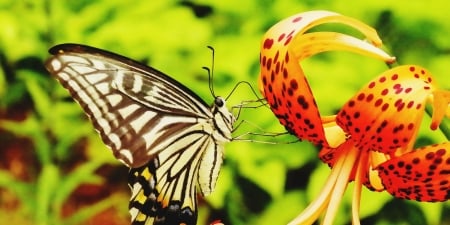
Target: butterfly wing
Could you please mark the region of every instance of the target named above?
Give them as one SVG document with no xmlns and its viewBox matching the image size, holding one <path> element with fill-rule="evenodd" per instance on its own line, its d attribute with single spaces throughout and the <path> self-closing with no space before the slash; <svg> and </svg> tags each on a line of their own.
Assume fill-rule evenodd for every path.
<svg viewBox="0 0 450 225">
<path fill-rule="evenodd" d="M 130 203 L 130 209 L 133 225 L 150 224 L 196 224 L 197 215 L 196 212 L 196 189 L 195 184 L 201 162 L 201 152 L 209 151 L 207 149 L 216 146 L 212 139 L 197 133 L 193 133 L 192 137 L 187 137 L 182 141 L 187 141 L 191 142 L 191 138 L 197 140 L 190 145 L 185 147 L 185 151 L 179 151 L 175 154 L 168 155 L 163 153 L 159 155 L 148 164 L 142 167 L 130 169 L 129 184 L 132 191 L 132 195 Z M 190 164 L 177 163 L 186 160 L 194 162 Z M 221 156 L 222 151 L 215 151 L 219 160 Z M 196 152 L 192 154 L 185 152 Z M 183 166 L 183 169 L 178 168 Z"/>
<path fill-rule="evenodd" d="M 71 94 L 74 99 L 78 102 L 90 118 L 95 128 L 99 133 L 104 143 L 111 149 L 116 157 L 130 167 L 141 167 L 158 153 L 169 146 L 172 139 L 177 139 L 184 132 L 178 132 L 213 117 L 206 103 L 194 93 L 178 82 L 163 73 L 122 56 L 91 47 L 72 44 L 64 44 L 50 48 L 50 53 L 55 55 L 46 62 L 47 68 Z"/>
<path fill-rule="evenodd" d="M 74 99 L 79 103 L 89 117 L 104 143 L 111 148 L 116 158 L 120 160 L 130 167 L 129 183 L 132 193 L 130 208 L 133 224 L 195 224 L 197 216 L 196 211 L 196 183 L 201 182 L 201 192 L 206 193 L 213 189 L 222 160 L 222 147 L 213 134 L 214 128 L 211 121 L 215 115 L 202 99 L 181 84 L 161 72 L 119 55 L 91 47 L 73 44 L 62 44 L 49 49 L 54 56 L 45 63 L 47 68 L 71 94 Z M 205 161 L 204 154 L 206 150 L 209 160 L 213 154 L 214 164 Z M 199 169 L 202 177 L 210 177 L 206 184 L 199 176 Z M 223 109 L 219 114 L 232 115 Z"/>
</svg>

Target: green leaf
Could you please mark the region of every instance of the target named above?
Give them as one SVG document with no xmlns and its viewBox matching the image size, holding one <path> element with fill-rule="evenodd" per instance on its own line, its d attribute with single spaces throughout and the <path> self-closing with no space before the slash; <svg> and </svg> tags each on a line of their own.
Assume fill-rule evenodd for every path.
<svg viewBox="0 0 450 225">
<path fill-rule="evenodd" d="M 0 127 L 11 132 L 16 135 L 20 137 L 30 138 L 33 142 L 35 147 L 35 151 L 39 160 L 40 164 L 46 164 L 50 163 L 51 159 L 51 148 L 50 141 L 45 133 L 46 131 L 44 128 L 42 123 L 36 118 L 34 114 L 30 114 L 25 120 L 18 122 L 14 121 L 0 120 Z"/>
<path fill-rule="evenodd" d="M 267 207 L 261 215 L 252 220 L 249 224 L 267 225 L 280 224 L 286 224 L 301 212 L 301 209 L 305 208 L 305 205 L 303 205 L 304 193 L 300 191 L 293 191 L 274 199 L 271 204 Z"/>
<path fill-rule="evenodd" d="M 35 217 L 35 221 L 37 225 L 45 225 L 50 223 L 53 218 L 54 220 L 54 214 L 50 210 L 51 203 L 57 190 L 60 179 L 60 173 L 58 169 L 55 165 L 49 164 L 45 164 L 42 169 L 41 173 L 39 175 L 37 182 L 36 191 L 36 200 L 35 214 L 34 212 Z"/>
<path fill-rule="evenodd" d="M 21 74 L 20 74 L 26 85 L 28 91 L 33 101 L 34 105 L 35 108 L 38 115 L 43 118 L 46 118 L 52 115 L 51 110 L 52 108 L 50 99 L 48 95 L 48 92 L 43 89 L 36 78 L 33 77 L 39 76 L 38 74 L 32 71 L 26 71 L 22 71 Z"/>
<path fill-rule="evenodd" d="M 125 204 L 122 203 L 127 200 L 122 196 L 120 195 L 112 195 L 112 196 L 88 206 L 81 209 L 76 212 L 69 217 L 61 221 L 61 224 L 68 225 L 74 225 L 81 224 L 90 218 L 99 213 L 113 207 L 118 208 L 118 210 L 122 210 L 122 211 L 126 209 L 126 207 L 120 207 L 120 206 Z"/>
<path fill-rule="evenodd" d="M 36 203 L 34 198 L 35 192 L 34 190 L 35 188 L 34 184 L 18 180 L 14 177 L 13 177 L 9 171 L 0 170 L 0 187 L 11 192 L 12 193 L 14 193 L 16 197 L 20 200 L 21 204 L 25 207 L 26 211 L 30 212 L 30 211 L 34 209 Z"/>
<path fill-rule="evenodd" d="M 100 184 L 103 182 L 103 178 L 99 176 L 94 173 L 103 163 L 100 161 L 89 161 L 79 166 L 74 170 L 64 175 L 59 182 L 57 190 L 54 190 L 54 196 L 52 200 L 52 206 L 55 211 L 59 212 L 62 207 L 64 203 L 73 192 L 76 188 L 83 184 Z"/>
</svg>

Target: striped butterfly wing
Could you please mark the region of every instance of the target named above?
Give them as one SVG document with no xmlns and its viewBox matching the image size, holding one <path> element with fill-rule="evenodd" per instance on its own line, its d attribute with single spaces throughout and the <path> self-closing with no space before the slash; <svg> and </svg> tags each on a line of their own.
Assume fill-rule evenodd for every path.
<svg viewBox="0 0 450 225">
<path fill-rule="evenodd" d="M 130 203 L 130 212 L 133 224 L 196 224 L 196 183 L 203 195 L 213 191 L 222 161 L 223 144 L 231 140 L 231 134 L 234 118 L 225 105 L 223 98 L 217 97 L 212 107 L 208 107 L 206 103 L 189 89 L 163 73 L 122 56 L 92 47 L 74 44 L 61 44 L 50 49 L 50 53 L 54 55 L 46 63 L 47 68 L 70 93 L 81 106 L 90 119 L 102 140 L 112 151 L 115 157 L 130 167 L 129 185 L 132 191 Z"/>
</svg>

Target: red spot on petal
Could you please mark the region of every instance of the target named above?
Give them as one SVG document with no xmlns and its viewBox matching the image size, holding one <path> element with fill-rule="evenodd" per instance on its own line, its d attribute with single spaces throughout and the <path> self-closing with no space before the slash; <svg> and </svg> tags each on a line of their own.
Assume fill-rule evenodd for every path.
<svg viewBox="0 0 450 225">
<path fill-rule="evenodd" d="M 376 107 L 380 106 L 383 102 L 384 101 L 380 98 L 378 99 L 377 99 L 375 103 L 375 107 Z"/>
<path fill-rule="evenodd" d="M 295 18 L 291 21 L 294 23 L 298 22 L 302 20 L 302 17 L 300 16 Z"/>
<path fill-rule="evenodd" d="M 385 78 L 384 76 L 380 78 L 379 81 L 379 82 L 383 83 L 382 82 L 386 81 L 386 76 Z"/>
<path fill-rule="evenodd" d="M 397 80 L 398 78 L 398 74 L 394 74 L 391 78 L 393 80 Z"/>
<path fill-rule="evenodd" d="M 278 61 L 279 53 L 279 51 L 277 51 L 274 57 L 273 61 L 276 62 Z"/>
<path fill-rule="evenodd" d="M 440 150 L 436 151 L 436 155 L 441 156 L 445 155 L 446 151 L 445 149 L 438 149 Z"/>
<path fill-rule="evenodd" d="M 427 160 L 431 160 L 435 157 L 435 153 L 434 152 L 430 152 L 426 154 L 425 157 Z"/>
<path fill-rule="evenodd" d="M 283 38 L 284 40 L 285 34 L 286 33 L 282 33 L 278 38 L 278 42 L 280 42 Z"/>
<path fill-rule="evenodd" d="M 290 45 L 289 44 L 292 39 L 292 36 L 288 36 L 287 40 L 285 41 L 284 46 Z"/>
<path fill-rule="evenodd" d="M 296 80 L 295 79 L 291 79 L 290 84 L 291 88 L 295 90 L 298 89 L 298 84 Z"/>
<path fill-rule="evenodd" d="M 412 72 L 414 72 L 415 71 L 415 67 L 412 66 L 408 69 Z"/>
<path fill-rule="evenodd" d="M 267 65 L 266 66 L 267 70 L 270 70 L 272 65 L 272 58 L 269 58 L 267 61 Z"/>
<path fill-rule="evenodd" d="M 371 88 L 375 87 L 376 82 L 375 84 L 375 82 L 371 82 L 368 87 Z"/>
<path fill-rule="evenodd" d="M 291 39 L 296 30 L 295 29 L 291 31 L 287 36 L 288 38 L 291 37 Z"/>
<path fill-rule="evenodd" d="M 400 111 L 404 108 L 405 104 L 406 103 L 402 102 L 401 103 L 397 105 L 397 111 Z"/>
<path fill-rule="evenodd" d="M 270 49 L 272 46 L 274 42 L 274 40 L 269 38 L 265 40 L 263 45 L 264 49 Z"/>
<path fill-rule="evenodd" d="M 356 103 L 352 100 L 348 102 L 348 106 L 351 107 L 353 107 L 355 104 Z M 344 110 L 343 112 L 345 112 Z"/>
<path fill-rule="evenodd" d="M 288 71 L 289 70 L 285 69 L 283 71 L 283 77 L 285 80 L 288 76 Z"/>
<path fill-rule="evenodd" d="M 357 99 L 361 101 L 362 100 L 365 98 L 365 94 L 364 93 L 360 93 L 357 97 Z"/>
</svg>

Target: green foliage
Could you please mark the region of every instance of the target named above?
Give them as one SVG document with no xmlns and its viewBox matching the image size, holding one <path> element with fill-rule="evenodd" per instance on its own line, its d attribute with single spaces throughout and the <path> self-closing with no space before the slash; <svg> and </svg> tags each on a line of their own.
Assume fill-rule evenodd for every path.
<svg viewBox="0 0 450 225">
<path fill-rule="evenodd" d="M 298 12 L 316 9 L 327 9 L 357 18 L 376 27 L 388 49 L 403 63 L 416 63 L 429 68 L 444 88 L 450 87 L 446 74 L 449 60 L 450 30 L 445 1 L 374 1 L 370 2 L 340 1 L 206 1 L 150 1 L 138 0 L 131 2 L 115 0 L 84 1 L 4 0 L 0 2 L 0 66 L 0 159 L 0 205 L 12 201 L 4 196 L 13 195 L 20 204 L 13 207 L 0 207 L 0 217 L 5 216 L 18 224 L 85 224 L 105 210 L 117 207 L 127 225 L 127 203 L 126 176 L 117 179 L 120 193 L 98 198 L 96 203 L 87 204 L 66 214 L 64 206 L 76 202 L 72 199 L 82 185 L 108 186 L 111 178 L 99 175 L 109 166 L 121 168 L 101 142 L 78 106 L 68 98 L 68 93 L 59 86 L 43 68 L 43 62 L 48 57 L 47 49 L 57 43 L 71 42 L 87 44 L 119 53 L 152 65 L 185 84 L 209 102 L 212 98 L 208 85 L 207 74 L 201 67 L 210 65 L 211 53 L 205 46 L 210 45 L 215 48 L 214 90 L 216 94 L 226 96 L 238 81 L 247 80 L 256 88 L 259 69 L 259 49 L 262 34 L 278 20 Z M 199 224 L 205 224 L 219 218 L 227 224 L 285 224 L 299 213 L 318 194 L 330 170 L 318 161 L 316 148 L 307 143 L 275 145 L 241 142 L 227 144 L 225 164 L 221 172 L 216 191 L 205 200 L 210 204 L 200 204 Z M 310 81 L 322 112 L 332 115 L 363 84 L 386 69 L 384 64 L 352 54 L 339 52 L 322 54 L 306 61 L 303 65 Z M 375 193 L 364 190 L 361 214 L 363 224 L 449 224 L 449 203 L 426 204 L 395 200 L 386 193 Z M 238 131 L 237 135 L 260 128 L 266 131 L 284 131 L 268 108 L 261 107 L 256 109 L 244 109 L 240 118 L 247 120 Z M 229 106 L 236 105 L 243 100 L 251 100 L 256 98 L 246 86 L 240 86 L 231 96 Z M 350 201 L 347 197 L 338 216 L 338 224 L 348 224 Z M 443 135 L 428 131 L 421 139 L 433 143 L 447 140 Z M 25 155 L 24 159 L 14 162 L 25 168 L 23 173 L 17 173 L 9 154 Z M 282 142 L 287 139 L 269 139 Z"/>
</svg>

